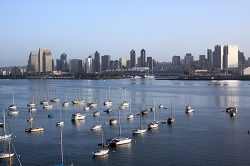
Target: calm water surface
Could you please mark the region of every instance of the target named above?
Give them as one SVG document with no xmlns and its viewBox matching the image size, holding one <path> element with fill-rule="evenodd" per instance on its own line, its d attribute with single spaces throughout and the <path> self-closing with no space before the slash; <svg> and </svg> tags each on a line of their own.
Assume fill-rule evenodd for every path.
<svg viewBox="0 0 250 166">
<path fill-rule="evenodd" d="M 250 165 L 250 137 L 247 133 L 250 128 L 250 81 L 180 81 L 139 79 L 91 80 L 61 80 L 39 79 L 17 80 L 0 80 L 0 109 L 9 112 L 8 107 L 12 102 L 12 93 L 15 97 L 15 102 L 20 112 L 16 115 L 7 115 L 6 119 L 8 123 L 7 132 L 14 133 L 11 140 L 23 166 L 39 165 L 54 165 L 60 163 L 61 158 L 60 151 L 60 129 L 63 131 L 64 158 L 66 166 L 71 164 L 69 154 L 75 166 L 88 165 L 197 165 Z M 100 121 L 104 122 L 104 130 L 106 139 L 119 134 L 119 125 L 108 125 L 109 118 L 118 118 L 118 107 L 123 100 L 131 100 L 131 112 L 136 115 L 141 107 L 145 107 L 150 111 L 155 99 L 157 118 L 161 123 L 169 117 L 169 108 L 172 97 L 172 112 L 176 120 L 173 125 L 160 124 L 158 129 L 150 130 L 140 135 L 132 135 L 132 129 L 140 126 L 140 120 L 138 115 L 132 120 L 127 120 L 126 116 L 130 111 L 129 107 L 120 111 L 122 135 L 132 138 L 131 144 L 110 148 L 109 154 L 103 157 L 92 158 L 92 152 L 99 148 L 96 144 L 101 143 L 101 131 L 91 131 L 91 127 Z M 27 133 L 23 131 L 31 125 L 26 121 L 30 117 L 26 104 L 32 101 L 33 95 L 38 106 L 38 110 L 31 115 L 35 118 L 33 127 L 43 126 L 45 131 L 36 133 Z M 70 105 L 66 107 L 61 107 L 61 102 L 66 100 L 66 95 L 70 101 L 80 96 L 88 102 L 97 102 L 99 106 L 88 111 L 82 110 L 85 105 Z M 54 98 L 56 94 L 61 100 L 57 103 L 53 103 L 53 109 L 45 111 L 39 103 L 42 100 Z M 109 114 L 102 112 L 107 108 L 102 105 L 107 96 L 109 85 L 111 90 L 110 99 L 114 100 L 113 111 Z M 227 107 L 231 106 L 231 96 L 234 96 L 234 105 L 238 108 L 238 112 L 234 118 L 230 117 L 228 113 L 224 112 Z M 85 120 L 75 123 L 71 122 L 71 115 L 75 111 L 86 115 Z M 188 103 L 188 93 L 190 97 L 190 104 L 196 111 L 192 114 L 185 114 L 185 108 Z M 143 117 L 143 127 L 153 120 L 153 111 Z M 62 113 L 62 118 L 65 123 L 61 128 L 55 124 L 60 118 L 60 108 Z M 92 113 L 98 109 L 101 113 L 101 117 L 93 117 Z M 0 165 L 9 165 L 9 160 L 0 160 Z M 4 141 L 0 141 L 0 151 L 5 148 Z M 15 154 L 12 165 L 19 165 Z M 166 109 L 158 109 L 159 104 L 163 104 Z M 51 112 L 55 115 L 52 119 L 47 116 Z M 4 132 L 1 127 L 0 132 Z"/>
</svg>

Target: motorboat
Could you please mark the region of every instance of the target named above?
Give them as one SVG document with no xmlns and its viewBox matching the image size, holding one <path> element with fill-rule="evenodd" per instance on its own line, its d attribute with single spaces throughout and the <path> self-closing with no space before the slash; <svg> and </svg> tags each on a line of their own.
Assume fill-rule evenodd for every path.
<svg viewBox="0 0 250 166">
<path fill-rule="evenodd" d="M 112 124 L 117 124 L 118 122 L 118 120 L 114 118 L 113 118 L 109 120 L 109 123 Z"/>
<path fill-rule="evenodd" d="M 73 113 L 72 116 L 71 120 L 73 121 L 78 120 L 84 120 L 85 119 L 85 115 L 81 115 L 80 112 L 75 112 L 77 113 Z"/>
<path fill-rule="evenodd" d="M 44 109 L 52 109 L 53 105 L 46 104 L 48 105 L 44 105 L 43 108 Z"/>
<path fill-rule="evenodd" d="M 194 112 L 194 108 L 193 110 L 190 105 L 189 93 L 188 96 L 188 105 L 186 107 L 185 111 L 186 113 L 190 113 Z"/>
<path fill-rule="evenodd" d="M 31 127 L 26 129 L 25 128 L 25 132 L 40 132 L 44 130 L 44 128 L 40 127 Z"/>
<path fill-rule="evenodd" d="M 91 130 L 97 130 L 101 129 L 102 125 L 101 124 L 97 124 L 93 126 L 92 125 Z"/>
<path fill-rule="evenodd" d="M 95 111 L 93 114 L 93 116 L 99 116 L 100 114 L 100 112 L 99 111 Z"/>
<path fill-rule="evenodd" d="M 10 110 L 8 113 L 8 115 L 15 115 L 19 113 L 19 111 L 17 110 Z"/>
<path fill-rule="evenodd" d="M 84 107 L 84 110 L 89 110 L 90 108 L 91 107 L 88 106 Z"/>
<path fill-rule="evenodd" d="M 72 104 L 84 104 L 85 100 L 80 100 L 76 99 L 72 101 Z"/>
<path fill-rule="evenodd" d="M 30 109 L 29 107 L 29 112 L 37 111 L 37 108 L 35 107 L 31 107 Z"/>
</svg>

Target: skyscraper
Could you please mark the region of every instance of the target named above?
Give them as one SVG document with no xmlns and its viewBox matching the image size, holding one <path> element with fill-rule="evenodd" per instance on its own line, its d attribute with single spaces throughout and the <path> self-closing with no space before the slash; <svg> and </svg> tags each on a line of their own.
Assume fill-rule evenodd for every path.
<svg viewBox="0 0 250 166">
<path fill-rule="evenodd" d="M 125 58 L 119 58 L 120 63 L 121 65 L 121 69 L 126 69 L 127 67 L 127 63 L 126 65 L 127 59 Z"/>
<path fill-rule="evenodd" d="M 94 54 L 94 65 L 93 63 L 94 67 L 94 72 L 100 72 L 101 71 L 100 68 L 100 54 L 97 50 Z"/>
<path fill-rule="evenodd" d="M 214 70 L 221 70 L 223 69 L 227 71 L 230 68 L 238 67 L 238 46 L 236 45 L 215 45 L 215 49 L 214 51 L 213 58 Z"/>
<path fill-rule="evenodd" d="M 69 72 L 73 74 L 80 73 L 84 72 L 84 64 L 85 66 L 84 61 L 83 59 L 70 59 L 69 62 Z"/>
<path fill-rule="evenodd" d="M 66 72 L 68 69 L 67 54 L 63 53 L 60 58 L 61 59 L 57 59 L 56 62 L 56 67 L 58 71 Z"/>
<path fill-rule="evenodd" d="M 85 72 L 88 73 L 93 73 L 94 71 L 93 59 L 90 55 L 87 59 L 86 57 L 85 64 Z"/>
<path fill-rule="evenodd" d="M 109 55 L 105 55 L 101 57 L 102 65 L 102 71 L 109 70 L 110 68 L 109 67 L 109 63 L 111 59 L 111 56 Z"/>
<path fill-rule="evenodd" d="M 134 49 L 133 48 L 130 52 L 130 58 L 131 64 L 131 68 L 136 67 L 136 53 Z"/>
<path fill-rule="evenodd" d="M 237 68 L 238 66 L 238 46 L 236 45 L 225 45 L 223 49 L 223 69 L 228 70 L 230 68 Z"/>
<path fill-rule="evenodd" d="M 208 70 L 212 71 L 214 69 L 213 64 L 213 51 L 211 49 L 207 49 L 207 62 Z"/>
<path fill-rule="evenodd" d="M 36 51 L 31 51 L 29 57 L 27 68 L 27 72 L 39 72 L 38 67 L 38 52 Z"/>
<path fill-rule="evenodd" d="M 180 66 L 180 56 L 175 55 L 175 56 L 172 57 L 172 66 Z"/>
<path fill-rule="evenodd" d="M 148 64 L 146 64 L 146 53 L 144 49 L 142 49 L 141 52 L 141 60 L 140 58 L 141 62 L 141 67 L 148 67 Z"/>
<path fill-rule="evenodd" d="M 51 50 L 46 48 L 39 48 L 38 57 L 38 72 L 45 72 L 52 71 L 52 59 Z"/>
<path fill-rule="evenodd" d="M 152 57 L 147 57 L 147 64 L 150 69 L 152 69 L 154 65 L 153 66 L 153 61 Z"/>
</svg>

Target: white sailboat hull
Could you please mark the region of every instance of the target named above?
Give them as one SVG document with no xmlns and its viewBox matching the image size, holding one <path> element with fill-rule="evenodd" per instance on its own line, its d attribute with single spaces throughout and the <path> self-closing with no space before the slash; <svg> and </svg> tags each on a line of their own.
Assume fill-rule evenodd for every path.
<svg viewBox="0 0 250 166">
<path fill-rule="evenodd" d="M 13 157 L 14 155 L 14 153 L 8 153 L 2 152 L 1 154 L 0 152 L 0 157 L 1 159 L 6 158 Z"/>
<path fill-rule="evenodd" d="M 94 156 L 102 156 L 108 154 L 109 150 L 110 149 L 100 149 L 94 152 Z"/>
</svg>

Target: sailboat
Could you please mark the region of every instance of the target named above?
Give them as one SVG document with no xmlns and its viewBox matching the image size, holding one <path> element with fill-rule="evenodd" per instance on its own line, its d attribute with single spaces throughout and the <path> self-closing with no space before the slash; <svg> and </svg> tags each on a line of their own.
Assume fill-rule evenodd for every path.
<svg viewBox="0 0 250 166">
<path fill-rule="evenodd" d="M 170 112 L 169 110 L 170 115 L 168 119 L 167 118 L 167 123 L 170 124 L 174 123 L 175 119 L 176 118 L 172 117 L 172 99 L 171 97 L 171 101 Z"/>
<path fill-rule="evenodd" d="M 147 69 L 148 74 L 146 75 L 145 73 L 144 78 L 154 78 L 153 71 L 153 59 L 152 61 L 152 75 L 149 75 L 149 62 L 148 65 L 148 71 Z"/>
<path fill-rule="evenodd" d="M 34 119 L 31 115 L 31 111 L 28 113 L 30 113 L 30 117 L 27 121 L 27 122 L 31 122 L 35 120 Z"/>
<path fill-rule="evenodd" d="M 10 153 L 10 139 L 8 142 L 8 152 L 5 151 L 5 142 L 7 141 L 4 141 L 4 151 L 0 152 L 0 159 L 9 158 L 14 156 L 14 153 Z"/>
<path fill-rule="evenodd" d="M 125 95 L 124 100 L 123 100 L 121 105 L 127 107 L 125 106 L 129 106 L 129 104 L 126 100 L 126 88 L 124 86 L 123 90 L 124 88 L 124 93 Z"/>
<path fill-rule="evenodd" d="M 93 102 L 87 103 L 87 106 L 92 107 L 97 107 L 97 102 L 94 96 L 94 95 L 93 93 L 93 97 L 96 102 L 96 103 Z"/>
<path fill-rule="evenodd" d="M 45 99 L 41 101 L 40 100 L 40 104 L 44 105 L 48 105 L 49 103 L 47 100 L 46 94 L 44 95 L 45 97 Z"/>
<path fill-rule="evenodd" d="M 55 89 L 55 97 L 49 101 L 54 102 L 59 102 L 60 100 L 60 99 L 56 97 L 57 93 L 56 92 L 56 87 Z"/>
<path fill-rule="evenodd" d="M 110 146 L 114 146 L 119 145 L 131 143 L 132 139 L 128 137 L 122 137 L 121 134 L 121 128 L 120 113 L 120 108 L 119 110 L 119 135 L 118 137 L 114 137 L 107 140 L 106 143 L 110 145 Z"/>
<path fill-rule="evenodd" d="M 90 128 L 92 129 L 90 130 L 96 130 L 101 129 L 102 125 L 102 123 L 98 124 L 96 124 Z"/>
<path fill-rule="evenodd" d="M 154 111 L 154 120 L 148 124 L 148 127 L 149 129 L 156 128 L 159 126 L 159 121 L 156 121 L 155 119 L 155 115 L 156 111 Z"/>
<path fill-rule="evenodd" d="M 161 98 L 159 108 L 163 108 L 164 107 L 162 103 L 162 99 Z"/>
<path fill-rule="evenodd" d="M 25 129 L 25 132 L 39 132 L 44 130 L 44 128 L 40 127 L 32 127 L 32 125 L 33 121 L 30 122 L 30 127 Z"/>
<path fill-rule="evenodd" d="M 34 96 L 31 98 L 33 98 L 32 102 L 28 103 L 27 106 L 31 107 L 35 107 Z"/>
<path fill-rule="evenodd" d="M 135 117 L 134 116 L 131 112 L 131 97 L 130 100 L 130 112 L 127 116 L 127 119 L 131 119 Z"/>
<path fill-rule="evenodd" d="M 155 111 L 155 101 L 154 99 L 153 106 L 154 107 L 150 108 L 151 111 Z"/>
<path fill-rule="evenodd" d="M 72 100 L 72 104 L 84 104 L 85 100 L 77 98 L 77 97 L 76 95 L 76 99 Z M 80 90 L 79 92 L 79 97 L 80 95 Z"/>
<path fill-rule="evenodd" d="M 12 94 L 12 103 L 8 108 L 12 110 L 18 109 L 17 108 L 16 104 L 15 106 L 14 98 L 14 94 Z"/>
<path fill-rule="evenodd" d="M 148 113 L 147 109 L 145 108 L 146 102 L 144 98 L 142 101 L 142 106 L 141 115 L 147 115 Z"/>
<path fill-rule="evenodd" d="M 132 130 L 133 134 L 141 134 L 146 132 L 147 130 L 147 128 L 143 128 L 141 124 L 141 119 L 142 115 L 140 112 L 139 116 L 140 114 L 140 126 L 139 127 Z"/>
<path fill-rule="evenodd" d="M 12 134 L 6 134 L 6 126 L 5 117 L 5 113 L 3 109 L 3 130 L 4 130 L 3 134 L 0 135 L 0 141 L 2 139 L 6 139 L 11 137 Z"/>
<path fill-rule="evenodd" d="M 104 128 L 102 126 L 102 141 L 101 148 L 97 150 L 93 153 L 93 156 L 102 156 L 108 154 L 109 150 L 109 148 L 105 147 L 104 146 L 103 136 L 103 132 Z"/>
<path fill-rule="evenodd" d="M 62 102 L 62 106 L 69 106 L 69 102 L 67 98 L 67 94 L 65 94 L 66 100 L 67 101 Z"/>
<path fill-rule="evenodd" d="M 109 85 L 109 89 L 108 89 L 106 101 L 105 100 L 103 104 L 106 105 L 112 105 L 113 103 L 112 99 L 111 101 L 110 98 L 110 87 Z"/>
<path fill-rule="evenodd" d="M 60 108 L 60 120 L 57 122 L 56 123 L 57 126 L 64 125 L 64 122 L 62 121 L 61 110 Z"/>
<path fill-rule="evenodd" d="M 191 113 L 194 112 L 194 108 L 193 110 L 190 105 L 190 101 L 189 94 L 188 95 L 188 106 L 187 104 L 186 108 L 185 112 L 187 113 Z"/>
<path fill-rule="evenodd" d="M 234 112 L 234 113 L 231 113 L 234 114 L 235 113 L 236 114 L 237 110 L 237 109 L 234 105 L 234 98 L 232 94 L 232 89 L 231 92 L 231 106 L 227 108 L 226 107 L 226 112 L 230 112 L 228 113 Z"/>
</svg>

